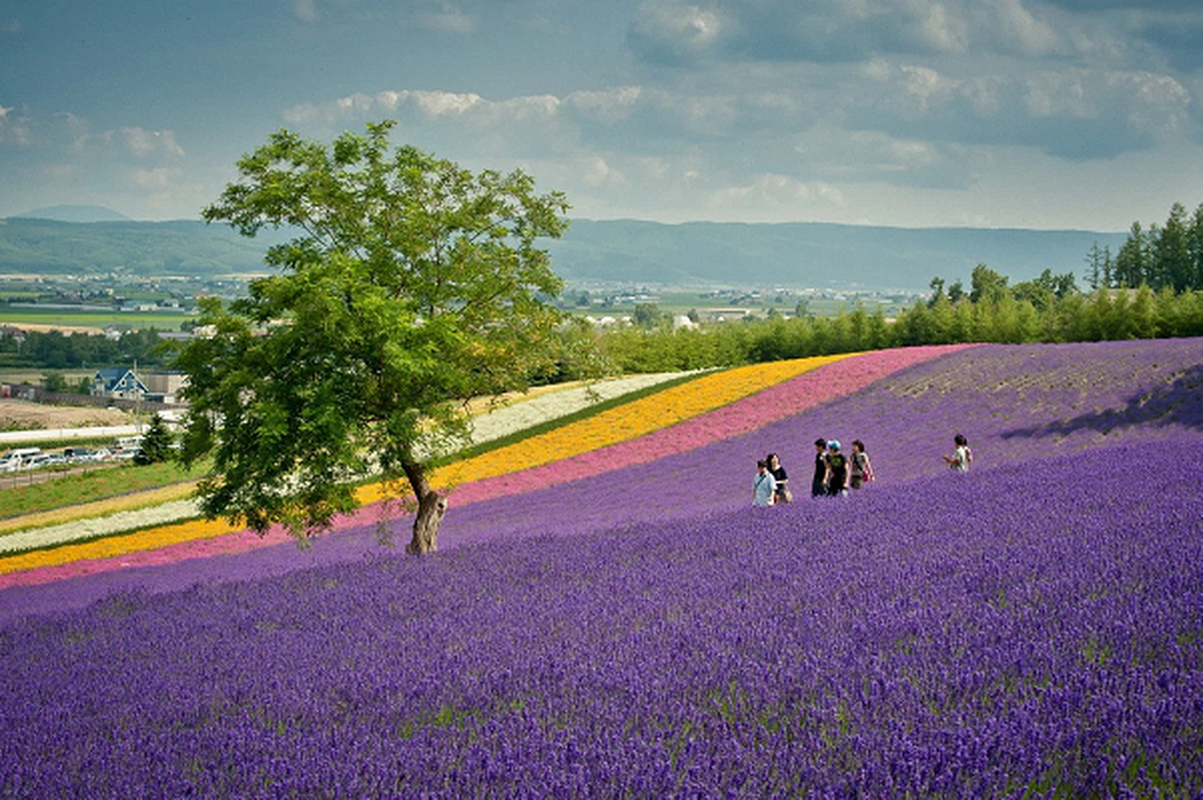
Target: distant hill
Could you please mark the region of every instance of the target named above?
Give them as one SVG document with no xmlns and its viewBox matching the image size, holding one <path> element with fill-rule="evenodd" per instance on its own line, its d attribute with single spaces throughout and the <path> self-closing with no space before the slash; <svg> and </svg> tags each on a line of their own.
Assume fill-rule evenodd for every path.
<svg viewBox="0 0 1203 800">
<path fill-rule="evenodd" d="M 650 222 L 574 220 L 566 237 L 549 245 L 556 271 L 568 281 L 592 279 L 645 283 L 721 284 L 740 286 L 774 286 L 927 290 L 933 276 L 968 283 L 972 269 L 981 262 L 1016 282 L 1037 277 L 1045 269 L 1082 276 L 1086 257 L 1094 241 L 1116 252 L 1127 236 L 1123 233 L 1011 229 L 945 228 L 912 229 L 818 223 L 752 224 L 703 222 L 669 225 Z"/>
<path fill-rule="evenodd" d="M 263 256 L 266 248 L 283 237 L 269 230 L 253 240 L 240 236 L 227 225 L 208 225 L 201 221 L 176 221 L 164 222 L 122 221 L 75 223 L 36 218 L 11 217 L 0 221 L 0 273 L 66 274 L 93 275 L 121 270 L 143 276 L 183 275 L 190 276 L 215 276 L 266 271 Z"/>
<path fill-rule="evenodd" d="M 1086 256 L 1094 242 L 1117 251 L 1127 234 L 1015 229 L 940 228 L 912 229 L 815 223 L 753 224 L 700 222 L 673 225 L 633 220 L 598 221 L 577 219 L 562 240 L 547 242 L 556 272 L 570 282 L 595 281 L 663 285 L 925 290 L 933 276 L 968 282 L 973 266 L 982 262 L 1016 282 L 1036 277 L 1045 269 L 1082 276 Z M 264 272 L 263 254 L 268 246 L 282 240 L 284 233 L 266 231 L 253 240 L 241 237 L 225 224 L 207 225 L 200 221 L 149 222 L 129 221 L 66 222 L 39 218 L 13 217 L 0 221 L 0 273 L 101 274 L 120 269 L 141 275 L 216 275 Z"/>
<path fill-rule="evenodd" d="M 129 221 L 129 217 L 106 207 L 89 205 L 57 205 L 35 209 L 18 215 L 17 218 L 31 218 L 81 223 L 90 222 Z"/>
</svg>

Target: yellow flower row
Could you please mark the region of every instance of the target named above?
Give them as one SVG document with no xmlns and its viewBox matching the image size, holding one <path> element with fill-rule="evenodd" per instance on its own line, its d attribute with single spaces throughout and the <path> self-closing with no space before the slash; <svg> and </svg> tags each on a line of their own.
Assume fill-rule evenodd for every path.
<svg viewBox="0 0 1203 800">
<path fill-rule="evenodd" d="M 203 519 L 173 524 L 77 544 L 66 545 L 47 550 L 34 551 L 0 559 L 0 575 L 43 567 L 62 565 L 83 560 L 103 559 L 143 551 L 154 550 L 175 544 L 219 537 L 240 530 L 223 520 L 209 521 Z"/>
<path fill-rule="evenodd" d="M 799 359 L 753 365 L 712 373 L 542 434 L 464 461 L 454 463 L 437 471 L 433 482 L 440 486 L 449 486 L 496 476 L 546 464 L 635 438 L 713 410 L 847 356 L 839 355 Z"/>
</svg>

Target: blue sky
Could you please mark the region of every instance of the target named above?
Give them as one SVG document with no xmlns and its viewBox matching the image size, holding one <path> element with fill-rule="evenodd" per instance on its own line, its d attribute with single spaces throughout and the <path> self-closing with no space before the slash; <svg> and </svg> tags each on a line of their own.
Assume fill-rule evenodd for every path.
<svg viewBox="0 0 1203 800">
<path fill-rule="evenodd" d="M 55 204 L 103 205 L 137 219 L 192 219 L 236 177 L 234 162 L 281 126 L 322 141 L 382 118 L 399 120 L 394 137 L 470 167 L 530 171 L 540 189 L 565 191 L 577 217 L 686 221 L 826 221 L 911 227 L 962 226 L 1126 230 L 1132 221 L 1163 221 L 1176 200 L 1193 210 L 1203 199 L 1203 8 L 1197 0 L 694 0 L 240 0 L 0 0 L 0 217 Z"/>
</svg>

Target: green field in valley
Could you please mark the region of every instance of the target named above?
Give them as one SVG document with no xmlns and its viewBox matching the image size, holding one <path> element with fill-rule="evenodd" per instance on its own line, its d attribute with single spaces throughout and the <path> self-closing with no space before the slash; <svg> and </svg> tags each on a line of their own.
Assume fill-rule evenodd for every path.
<svg viewBox="0 0 1203 800">
<path fill-rule="evenodd" d="M 153 328 L 164 331 L 178 331 L 182 323 L 196 318 L 181 310 L 173 309 L 158 311 L 123 311 L 115 309 L 88 309 L 82 306 L 77 309 L 58 306 L 41 308 L 0 306 L 0 325 L 22 326 L 45 325 L 94 328 L 100 331 L 111 325 L 118 325 L 124 328 L 148 329 Z"/>
</svg>

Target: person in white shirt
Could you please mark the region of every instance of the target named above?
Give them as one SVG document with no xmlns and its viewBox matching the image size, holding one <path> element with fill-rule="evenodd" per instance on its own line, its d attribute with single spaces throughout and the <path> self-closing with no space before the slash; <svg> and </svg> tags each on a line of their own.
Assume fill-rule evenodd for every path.
<svg viewBox="0 0 1203 800">
<path fill-rule="evenodd" d="M 753 489 L 754 494 L 753 501 L 753 506 L 772 506 L 776 489 L 776 480 L 768 470 L 766 460 L 758 460 L 757 465 L 757 474 L 754 480 Z"/>
<path fill-rule="evenodd" d="M 968 471 L 970 463 L 972 463 L 973 455 L 971 450 L 964 435 L 959 433 L 954 436 L 955 450 L 952 456 L 946 455 L 942 457 L 952 470 L 963 473 Z"/>
</svg>

